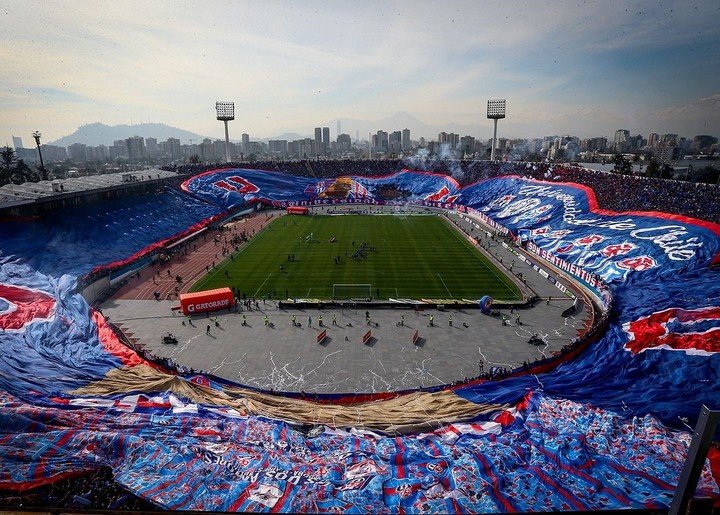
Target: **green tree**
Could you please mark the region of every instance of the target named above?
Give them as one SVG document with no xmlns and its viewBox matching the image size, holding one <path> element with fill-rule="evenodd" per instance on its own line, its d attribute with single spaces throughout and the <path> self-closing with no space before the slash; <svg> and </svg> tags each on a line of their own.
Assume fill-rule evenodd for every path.
<svg viewBox="0 0 720 515">
<path fill-rule="evenodd" d="M 189 157 L 189 162 L 192 164 L 197 164 L 200 162 L 200 158 L 198 154 L 194 154 Z"/>
<path fill-rule="evenodd" d="M 646 169 L 646 173 L 648 176 L 655 177 L 659 177 L 660 175 L 660 168 L 656 160 L 655 159 L 651 159 L 648 164 Z"/>
<path fill-rule="evenodd" d="M 0 185 L 9 183 L 11 179 L 12 171 L 12 165 L 16 162 L 16 158 L 15 153 L 13 149 L 9 147 L 4 147 L 2 151 L 0 151 L 0 159 L 2 162 L 3 169 L 0 173 Z"/>
<path fill-rule="evenodd" d="M 717 183 L 719 178 L 720 170 L 715 169 L 713 165 L 708 165 L 698 170 L 695 174 L 698 182 L 709 183 Z"/>
<path fill-rule="evenodd" d="M 664 179 L 671 179 L 673 175 L 673 167 L 667 164 L 663 164 L 660 171 L 660 177 Z"/>
<path fill-rule="evenodd" d="M 38 182 L 43 174 L 37 166 L 37 170 L 31 169 L 22 159 L 18 159 L 15 168 L 11 171 L 10 178 L 11 182 L 15 184 L 21 184 L 25 182 Z"/>
<path fill-rule="evenodd" d="M 631 163 L 627 160 L 625 158 L 622 154 L 619 153 L 614 155 L 613 162 L 615 166 L 613 170 L 617 173 L 626 174 L 630 174 L 632 169 Z"/>
</svg>

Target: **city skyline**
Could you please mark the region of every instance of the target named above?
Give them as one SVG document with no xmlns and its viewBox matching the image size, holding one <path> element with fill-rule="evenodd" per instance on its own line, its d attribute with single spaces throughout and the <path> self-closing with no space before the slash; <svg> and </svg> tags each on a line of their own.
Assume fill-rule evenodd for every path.
<svg viewBox="0 0 720 515">
<path fill-rule="evenodd" d="M 0 34 L 11 72 L 0 77 L 0 133 L 28 138 L 33 129 L 43 131 L 43 141 L 52 141 L 96 120 L 112 125 L 151 120 L 187 128 L 212 138 L 222 137 L 224 127 L 213 118 L 215 100 L 234 100 L 237 119 L 229 125 L 232 140 L 245 131 L 264 139 L 294 132 L 305 136 L 317 125 L 334 127 L 337 119 L 375 120 L 403 110 L 433 126 L 463 125 L 469 134 L 483 139 L 492 135 L 492 122 L 484 117 L 487 98 L 508 98 L 508 118 L 500 123 L 500 133 L 506 138 L 533 137 L 551 134 L 573 134 L 581 137 L 610 136 L 619 128 L 627 128 L 634 134 L 677 133 L 689 136 L 720 133 L 720 78 L 712 71 L 719 61 L 720 28 L 712 22 L 720 12 L 720 4 L 702 1 L 699 5 L 601 2 L 580 7 L 574 4 L 486 3 L 480 12 L 473 2 L 444 3 L 441 11 L 432 3 L 372 3 L 357 9 L 328 4 L 311 11 L 296 3 L 270 2 L 260 10 L 248 10 L 245 4 L 142 4 L 143 17 L 133 14 L 141 4 L 120 2 L 92 11 L 79 4 L 11 2 L 5 8 Z M 355 140 L 355 128 L 342 122 L 344 131 Z M 413 138 L 437 136 L 415 132 Z M 376 127 L 385 130 L 405 127 Z"/>
</svg>

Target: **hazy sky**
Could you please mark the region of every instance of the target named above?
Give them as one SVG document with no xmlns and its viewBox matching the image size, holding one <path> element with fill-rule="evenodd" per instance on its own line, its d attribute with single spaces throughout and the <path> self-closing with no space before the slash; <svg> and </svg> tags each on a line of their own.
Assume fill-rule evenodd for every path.
<svg viewBox="0 0 720 515">
<path fill-rule="evenodd" d="M 78 126 L 98 121 L 109 124 L 161 122 L 211 136 L 222 136 L 222 124 L 214 119 L 215 100 L 234 100 L 237 120 L 231 126 L 233 138 L 246 131 L 256 138 L 290 131 L 308 135 L 314 127 L 341 117 L 368 120 L 384 118 L 405 110 L 428 124 L 441 125 L 452 122 L 476 126 L 475 136 L 491 137 L 492 125 L 484 116 L 487 98 L 508 98 L 508 117 L 501 125 L 506 136 L 534 136 L 569 133 L 581 136 L 610 135 L 618 128 L 629 128 L 632 133 L 675 132 L 688 136 L 704 133 L 720 135 L 720 1 L 681 2 L 530 2 L 448 1 L 368 2 L 326 1 L 184 2 L 174 1 L 44 2 L 6 0 L 0 8 L 0 137 L 9 140 L 12 133 L 31 143 L 30 132 L 40 129 L 45 142 L 73 132 Z"/>
</svg>

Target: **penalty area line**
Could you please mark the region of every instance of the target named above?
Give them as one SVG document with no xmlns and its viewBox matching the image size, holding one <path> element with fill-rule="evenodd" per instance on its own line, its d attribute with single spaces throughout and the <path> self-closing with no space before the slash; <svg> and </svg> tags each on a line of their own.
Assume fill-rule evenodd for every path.
<svg viewBox="0 0 720 515">
<path fill-rule="evenodd" d="M 259 292 L 272 274 L 273 273 L 269 273 L 265 280 L 261 284 L 258 288 L 253 296 L 253 297 L 257 297 L 257 296 Z"/>
<path fill-rule="evenodd" d="M 451 298 L 454 298 L 452 294 L 451 294 L 444 281 L 441 275 L 437 272 L 438 277 L 441 279 L 442 283 L 446 290 L 448 294 Z"/>
</svg>

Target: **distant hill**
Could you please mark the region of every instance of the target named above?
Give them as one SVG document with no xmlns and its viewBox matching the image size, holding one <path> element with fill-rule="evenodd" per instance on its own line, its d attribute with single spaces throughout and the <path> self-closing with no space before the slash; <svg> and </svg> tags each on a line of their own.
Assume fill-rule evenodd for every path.
<svg viewBox="0 0 720 515">
<path fill-rule="evenodd" d="M 266 138 L 256 138 L 257 141 L 262 141 L 266 142 L 270 140 L 282 140 L 293 141 L 310 137 L 310 138 L 314 138 L 314 136 L 306 135 L 301 135 L 297 133 L 283 133 L 282 135 Z"/>
<path fill-rule="evenodd" d="M 115 140 L 124 139 L 137 135 L 146 138 L 150 137 L 155 138 L 160 142 L 172 137 L 180 140 L 182 144 L 189 144 L 191 138 L 195 144 L 201 142 L 204 136 L 174 127 L 159 123 L 147 123 L 131 125 L 120 125 L 110 126 L 100 123 L 93 123 L 79 128 L 73 133 L 48 143 L 48 144 L 66 147 L 75 143 L 80 143 L 91 146 L 104 145 L 111 146 Z"/>
<path fill-rule="evenodd" d="M 450 122 L 443 125 L 430 125 L 423 122 L 411 114 L 400 111 L 389 117 L 373 121 L 343 118 L 339 119 L 343 132 L 349 134 L 354 140 L 357 130 L 361 139 L 366 139 L 369 133 L 375 134 L 379 130 L 390 132 L 407 128 L 411 131 L 411 139 L 418 139 L 422 137 L 435 140 L 441 131 L 457 133 L 461 136 L 470 135 L 485 137 L 487 133 L 492 131 L 492 125 L 489 129 L 480 124 L 472 125 L 466 125 Z M 331 140 L 336 138 L 336 125 L 337 119 L 326 124 L 331 129 Z"/>
</svg>

